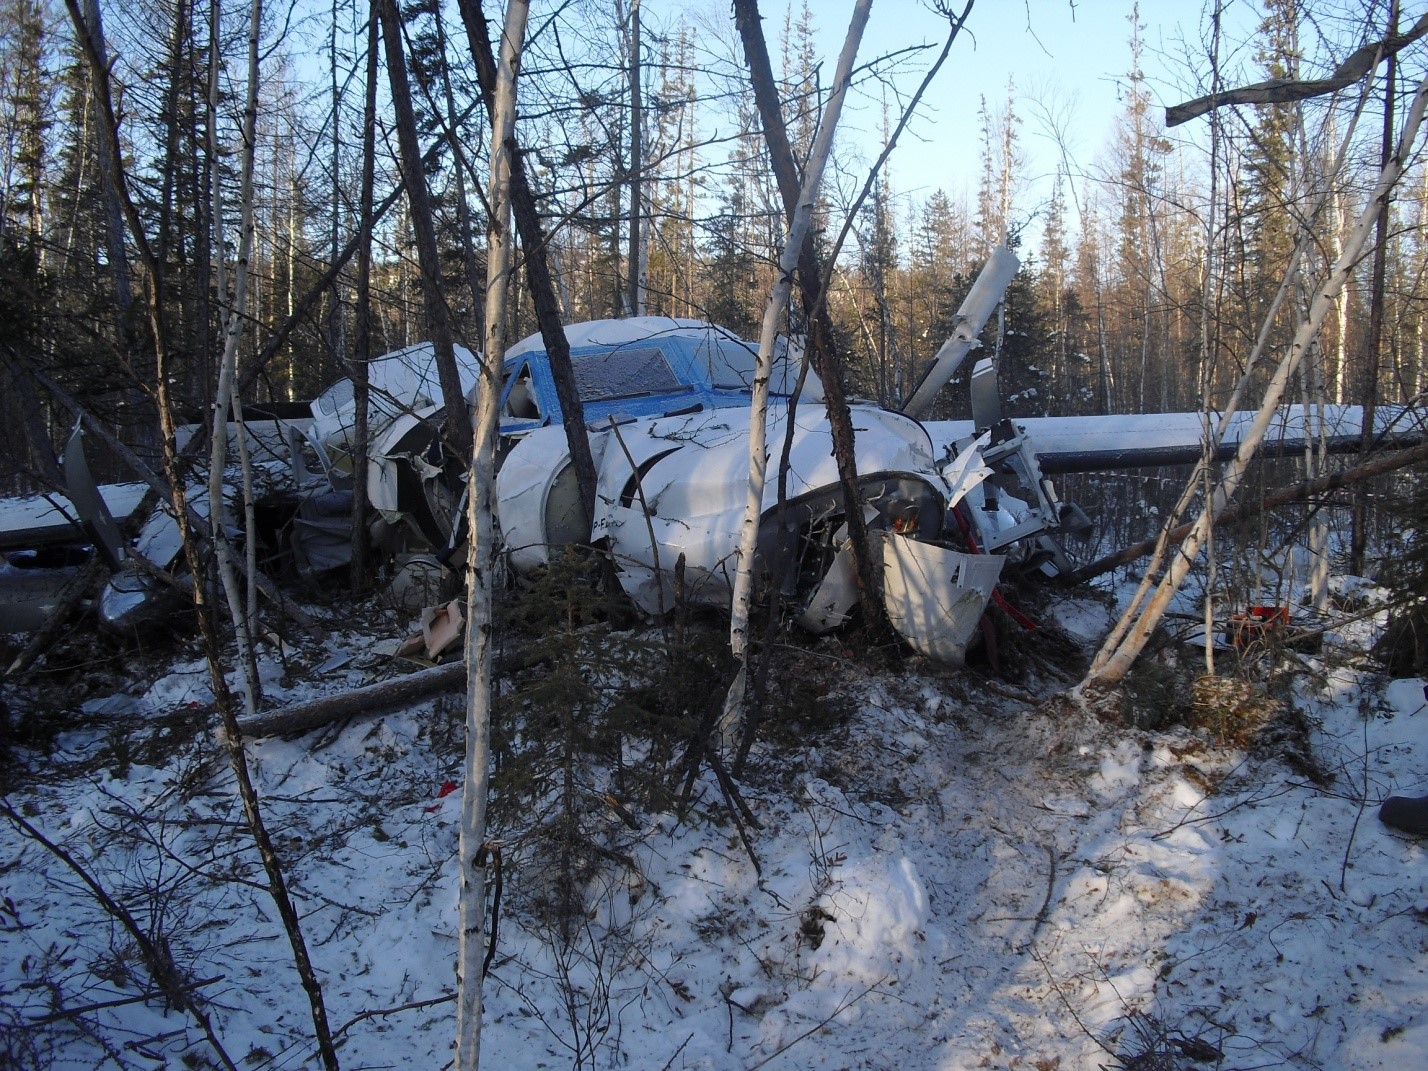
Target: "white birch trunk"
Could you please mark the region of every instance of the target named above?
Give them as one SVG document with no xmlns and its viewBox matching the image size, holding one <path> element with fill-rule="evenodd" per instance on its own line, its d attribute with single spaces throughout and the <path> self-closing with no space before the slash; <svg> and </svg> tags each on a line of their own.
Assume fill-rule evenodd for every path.
<svg viewBox="0 0 1428 1071">
<path fill-rule="evenodd" d="M 1110 686 L 1122 679 L 1148 640 L 1199 553 L 1217 516 L 1227 507 L 1263 437 L 1307 347 L 1322 326 L 1377 221 L 1378 211 L 1404 172 L 1405 161 L 1417 135 L 1428 101 L 1428 79 L 1417 88 L 1394 155 L 1384 166 L 1375 189 L 1351 234 L 1346 238 L 1339 257 L 1318 291 L 1266 390 L 1262 404 L 1208 504 L 1181 545 L 1150 602 L 1114 650 L 1104 645 L 1086 682 Z"/>
<path fill-rule="evenodd" d="M 242 334 L 253 233 L 255 140 L 259 63 L 258 51 L 262 2 L 253 3 L 248 40 L 248 85 L 242 129 L 240 236 L 231 294 L 227 290 L 227 273 L 223 258 L 223 211 L 215 123 L 218 59 L 212 59 L 209 89 L 209 148 L 214 164 L 214 246 L 217 253 L 216 275 L 220 296 L 228 295 L 218 386 L 214 402 L 208 490 L 210 523 L 217 565 L 237 639 L 245 713 L 250 716 L 256 711 L 260 688 L 254 658 L 250 612 L 252 599 L 239 582 L 227 533 L 227 507 L 224 492 L 228 416 L 233 411 L 237 348 Z M 252 531 L 252 493 L 249 462 L 241 421 L 238 426 L 238 441 L 244 476 L 245 521 Z M 220 3 L 215 0 L 210 11 L 215 26 L 219 23 Z M 257 575 L 250 555 L 248 575 Z"/>
<path fill-rule="evenodd" d="M 506 299 L 512 267 L 511 205 L 510 200 L 511 148 L 514 143 L 516 80 L 529 9 L 528 0 L 509 0 L 499 54 L 491 141 L 485 338 L 474 418 L 473 453 L 468 486 L 467 630 L 466 634 L 467 708 L 465 774 L 459 852 L 461 879 L 457 967 L 458 989 L 455 1071 L 474 1071 L 478 1067 L 482 1011 L 481 974 L 484 951 L 485 864 L 476 862 L 484 840 L 489 771 L 490 720 L 493 692 L 491 633 L 493 582 L 497 553 L 493 516 L 495 452 L 507 312 Z"/>
<path fill-rule="evenodd" d="M 749 445 L 750 476 L 744 516 L 741 523 L 732 601 L 731 650 L 742 666 L 726 710 L 725 725 L 731 720 L 734 706 L 742 708 L 743 665 L 747 662 L 748 624 L 753 582 L 753 567 L 767 471 L 766 422 L 773 354 L 779 326 L 792 290 L 793 276 L 813 215 L 817 195 L 852 72 L 852 68 L 873 0 L 857 0 L 835 74 L 833 87 L 809 159 L 798 202 L 778 263 L 778 276 L 765 309 L 752 394 Z"/>
<path fill-rule="evenodd" d="M 1158 543 L 1136 591 L 1093 659 L 1088 679 L 1096 678 L 1122 642 L 1142 610 L 1169 548 L 1169 535 L 1179 524 L 1200 486 L 1205 485 L 1209 499 L 1211 460 L 1223 439 L 1233 414 L 1240 410 L 1244 394 L 1255 377 L 1257 368 L 1269 344 L 1271 333 L 1281 309 L 1298 280 L 1303 260 L 1317 239 L 1309 227 L 1321 217 L 1334 187 L 1331 179 L 1310 212 L 1285 270 L 1284 276 L 1264 317 L 1254 345 L 1245 364 L 1245 370 L 1216 420 L 1209 406 L 1209 368 L 1205 368 L 1202 389 L 1205 393 L 1206 453 L 1189 479 L 1176 506 L 1163 520 Z M 1368 95 L 1366 86 L 1328 173 L 1334 177 L 1341 172 Z M 1336 254 L 1336 264 L 1342 256 L 1344 247 L 1341 243 Z M 1207 648 L 1207 663 L 1213 662 Z"/>
</svg>

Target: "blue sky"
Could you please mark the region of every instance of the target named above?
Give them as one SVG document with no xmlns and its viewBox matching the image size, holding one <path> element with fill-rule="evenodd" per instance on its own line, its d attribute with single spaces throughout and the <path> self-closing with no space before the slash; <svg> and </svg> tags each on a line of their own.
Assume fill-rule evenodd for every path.
<svg viewBox="0 0 1428 1071">
<path fill-rule="evenodd" d="M 1075 166 L 1088 170 L 1107 144 L 1124 101 L 1131 61 L 1131 0 L 979 0 L 925 101 L 923 117 L 903 136 L 893 160 L 895 191 L 920 200 L 939 186 L 951 194 L 975 190 L 979 149 L 978 100 L 983 94 L 993 112 L 1004 106 L 1009 78 L 1014 79 L 1027 181 L 1021 197 L 1024 212 L 1046 198 L 1062 152 L 1047 128 L 1046 113 L 1059 114 L 1067 131 L 1066 148 Z M 1141 5 L 1142 65 L 1152 98 L 1159 108 L 1197 95 L 1191 70 L 1208 68 L 1207 59 L 1193 55 L 1200 48 L 1202 9 L 1198 0 L 1149 0 Z M 940 46 L 947 21 L 929 10 L 927 0 L 875 0 L 859 58 L 868 58 L 924 41 Z M 852 8 L 851 0 L 820 0 L 811 4 L 827 69 L 832 72 Z M 874 152 L 880 140 L 881 107 L 865 98 L 845 113 L 845 130 L 856 130 Z M 1242 29 L 1258 21 L 1258 6 L 1243 0 L 1229 0 L 1226 20 Z M 921 75 L 907 71 L 898 81 L 911 92 Z"/>
</svg>

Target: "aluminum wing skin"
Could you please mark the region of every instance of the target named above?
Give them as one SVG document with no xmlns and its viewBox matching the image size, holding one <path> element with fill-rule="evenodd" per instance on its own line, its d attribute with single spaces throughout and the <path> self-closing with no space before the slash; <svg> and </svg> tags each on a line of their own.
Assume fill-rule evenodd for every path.
<svg viewBox="0 0 1428 1071">
<path fill-rule="evenodd" d="M 1202 413 L 1176 413 L 1027 418 L 1014 422 L 1024 431 L 1044 473 L 1049 474 L 1195 463 L 1202 456 L 1206 422 Z M 1282 407 L 1268 431 L 1261 448 L 1264 456 L 1302 456 L 1307 441 L 1317 443 L 1322 435 L 1329 453 L 1358 451 L 1363 410 L 1359 406 L 1329 405 L 1320 412 L 1297 405 Z M 1424 441 L 1423 411 L 1399 407 L 1380 407 L 1375 414 L 1375 441 L 1404 447 Z M 1233 456 L 1256 413 L 1244 410 L 1231 415 L 1216 457 L 1223 460 Z M 973 434 L 973 421 L 932 421 L 925 425 L 934 443 L 947 445 Z"/>
</svg>

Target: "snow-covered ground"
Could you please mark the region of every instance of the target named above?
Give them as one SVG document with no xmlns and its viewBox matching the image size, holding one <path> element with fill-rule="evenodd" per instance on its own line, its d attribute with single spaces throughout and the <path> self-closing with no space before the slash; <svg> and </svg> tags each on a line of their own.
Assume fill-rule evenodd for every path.
<svg viewBox="0 0 1428 1071">
<path fill-rule="evenodd" d="M 610 830 L 605 859 L 567 938 L 533 906 L 540 862 L 512 836 L 496 957 L 486 984 L 482 1065 L 493 1068 L 812 1069 L 1380 1068 L 1428 1068 L 1428 862 L 1423 843 L 1384 828 L 1375 806 L 1389 792 L 1428 793 L 1428 705 L 1422 680 L 1385 681 L 1331 643 L 1324 660 L 1309 659 L 1295 687 L 1313 762 L 1291 741 L 1239 749 L 1184 726 L 1149 732 L 1107 723 L 1034 681 L 1015 688 L 977 675 L 910 668 L 893 677 L 830 670 L 831 687 L 848 713 L 794 745 L 760 746 L 740 787 L 759 824 L 747 852 L 716 781 L 705 771 L 688 814 L 635 812 L 631 830 L 593 794 L 591 824 Z M 443 1068 L 452 1043 L 461 710 L 449 698 L 286 740 L 254 741 L 249 750 L 348 1068 Z M 149 682 L 97 703 L 5 801 L 130 909 L 197 982 L 224 1048 L 243 1069 L 317 1067 L 307 1007 L 221 754 L 209 738 L 164 751 L 131 745 L 127 727 L 209 699 L 201 662 L 174 662 Z M 190 1016 L 137 996 L 150 984 L 132 942 L 70 868 L 8 821 L 0 828 L 0 1066 L 70 1068 L 207 1067 L 212 1053 Z M 355 683 L 379 665 L 369 637 L 350 633 L 321 674 L 268 673 L 271 690 L 290 699 Z M 1061 608 L 1067 629 L 1095 634 L 1105 614 L 1089 601 Z"/>
</svg>

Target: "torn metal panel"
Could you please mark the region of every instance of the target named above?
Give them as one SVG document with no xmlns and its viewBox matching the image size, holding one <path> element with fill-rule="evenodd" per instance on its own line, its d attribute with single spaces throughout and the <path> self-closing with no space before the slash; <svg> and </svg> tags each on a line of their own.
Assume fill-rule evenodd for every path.
<svg viewBox="0 0 1428 1071">
<path fill-rule="evenodd" d="M 281 403 L 263 407 L 245 406 L 242 431 L 249 458 L 254 465 L 286 464 L 289 457 L 289 439 L 291 435 L 304 436 L 313 423 L 309 408 L 292 403 Z M 193 440 L 210 432 L 209 424 L 185 424 L 175 428 L 175 448 L 180 453 L 187 451 Z M 239 458 L 239 425 L 231 420 L 227 425 L 227 457 Z M 272 413 L 273 409 L 279 410 L 281 415 Z"/>
<path fill-rule="evenodd" d="M 1006 561 L 1002 555 L 971 555 L 897 536 L 882 539 L 884 606 L 891 624 L 912 648 L 930 659 L 954 666 L 961 665 Z"/>
<path fill-rule="evenodd" d="M 407 658 L 422 658 L 433 663 L 440 661 L 443 655 L 454 647 L 464 634 L 465 620 L 462 612 L 460 599 L 453 599 L 441 605 L 424 607 L 421 613 L 419 630 L 401 643 L 396 652 L 397 656 Z"/>
<path fill-rule="evenodd" d="M 308 583 L 315 583 L 326 574 L 349 567 L 352 559 L 352 493 L 349 489 L 305 496 L 299 501 L 296 515 L 292 518 L 289 540 L 294 566 L 298 576 Z"/>
<path fill-rule="evenodd" d="M 0 553 L 0 634 L 31 632 L 42 628 L 63 602 L 69 586 L 81 577 L 89 563 L 90 553 L 85 547 L 54 546 Z"/>
<path fill-rule="evenodd" d="M 68 440 L 63 459 L 65 483 L 87 533 L 93 538 L 98 552 L 111 569 L 118 569 L 124 555 L 118 526 L 90 472 L 84 448 L 83 424 L 77 422 Z"/>
<path fill-rule="evenodd" d="M 183 548 L 181 531 L 169 503 L 161 503 L 148 518 L 127 553 L 125 564 L 108 579 L 101 590 L 96 606 L 99 623 L 107 630 L 123 635 L 130 635 L 170 619 L 182 595 L 155 577 L 135 559 L 139 559 L 160 570 L 167 570 L 179 560 Z M 189 488 L 189 504 L 201 512 L 207 506 L 206 486 L 194 485 Z"/>
<path fill-rule="evenodd" d="M 374 358 L 367 364 L 369 440 L 375 443 L 389 425 L 403 415 L 436 408 L 442 403 L 442 397 L 433 344 L 424 342 Z M 324 391 L 312 404 L 311 438 L 322 445 L 332 465 L 351 473 L 351 441 L 356 429 L 355 387 L 350 378 L 341 378 Z M 479 374 L 479 361 L 469 349 L 458 345 L 454 350 L 463 394 L 473 390 Z"/>
</svg>

